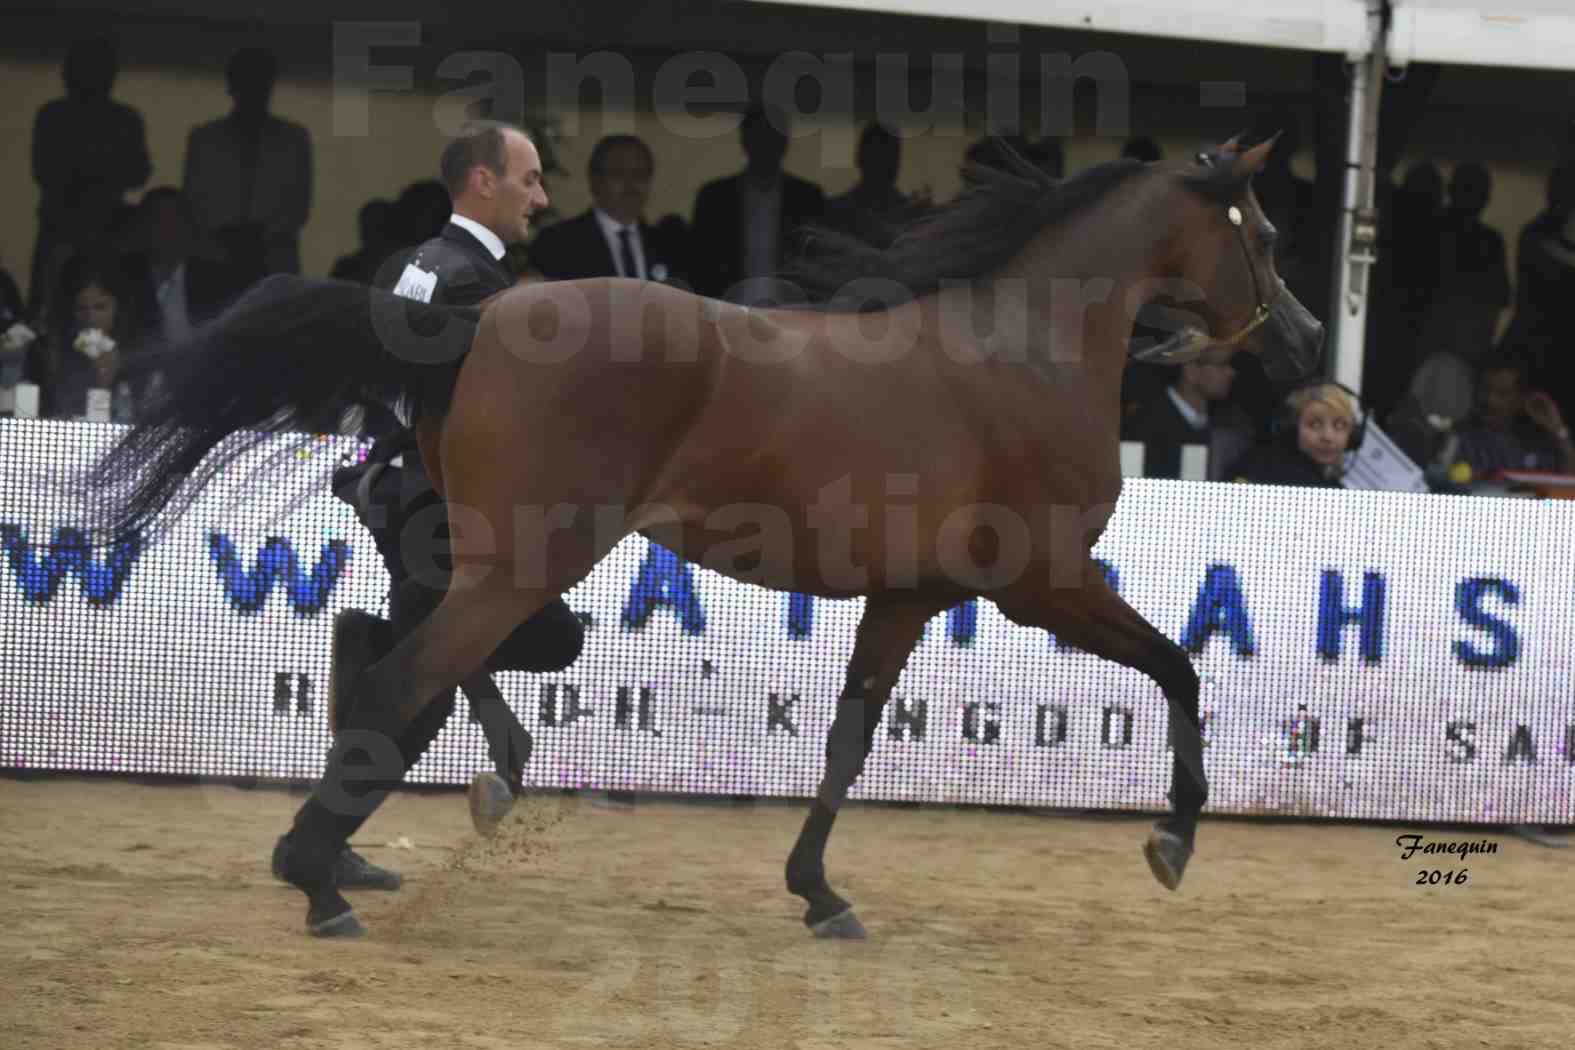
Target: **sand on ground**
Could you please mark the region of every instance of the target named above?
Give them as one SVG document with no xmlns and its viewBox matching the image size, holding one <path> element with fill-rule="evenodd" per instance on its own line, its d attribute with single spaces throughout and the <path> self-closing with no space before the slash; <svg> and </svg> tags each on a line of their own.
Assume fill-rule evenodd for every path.
<svg viewBox="0 0 1575 1050">
<path fill-rule="evenodd" d="M 801 903 L 783 890 L 782 863 L 804 815 L 801 804 L 726 805 L 644 800 L 630 812 L 600 808 L 587 796 L 526 798 L 494 841 L 476 838 L 461 793 L 396 794 L 355 839 L 364 856 L 405 874 L 401 892 L 354 894 L 368 937 L 329 943 L 305 935 L 303 897 L 269 877 L 268 852 L 302 796 L 289 790 L 51 778 L 1 781 L 0 1046 L 10 1050 L 404 1048 L 1018 1048 L 1507 1048 L 1575 1046 L 1575 924 L 1567 898 L 1575 852 L 1546 849 L 1488 829 L 1230 820 L 1207 820 L 1183 888 L 1172 894 L 1155 883 L 1139 853 L 1150 819 L 851 805 L 841 815 L 827 859 L 832 884 L 853 901 L 872 936 L 864 943 L 816 941 L 801 925 Z M 1410 830 L 1434 840 L 1496 841 L 1497 854 L 1402 860 L 1394 839 Z M 1469 870 L 1465 885 L 1415 885 L 1421 869 Z"/>
</svg>

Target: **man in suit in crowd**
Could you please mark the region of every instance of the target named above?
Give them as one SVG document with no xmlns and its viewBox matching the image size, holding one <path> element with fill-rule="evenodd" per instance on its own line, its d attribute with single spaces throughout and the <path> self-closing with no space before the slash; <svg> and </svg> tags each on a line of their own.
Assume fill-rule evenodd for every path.
<svg viewBox="0 0 1575 1050">
<path fill-rule="evenodd" d="M 454 305 L 474 305 L 516 284 L 502 264 L 507 243 L 525 240 L 531 215 L 547 206 L 539 156 L 529 136 L 515 127 L 488 122 L 465 129 L 443 152 L 440 171 L 453 201 L 453 214 L 441 233 L 407 255 L 390 259 L 374 283 L 410 299 Z M 358 610 L 346 610 L 335 620 L 329 694 L 330 718 L 352 693 L 355 678 L 419 625 L 442 600 L 452 566 L 446 521 L 433 528 L 430 509 L 445 507 L 423 468 L 413 431 L 406 427 L 378 441 L 364 462 L 335 472 L 335 494 L 352 505 L 373 534 L 391 577 L 390 623 Z M 479 833 L 490 834 L 509 812 L 532 744 L 489 677 L 492 670 L 552 671 L 570 665 L 583 645 L 583 625 L 559 598 L 514 631 L 483 667 L 460 684 L 482 726 L 499 773 L 481 773 L 471 782 L 471 816 Z M 455 710 L 453 691 L 430 704 L 396 741 L 408 769 L 415 766 Z M 398 888 L 400 876 L 368 864 L 347 848 L 335 868 L 339 887 Z M 367 816 L 336 812 L 315 795 L 297 813 L 296 826 L 334 826 L 345 842 Z M 274 853 L 274 874 L 288 880 L 290 835 L 280 838 Z M 440 397 L 445 403 L 460 369 L 457 362 Z M 437 406 L 416 404 L 415 414 L 432 413 Z M 372 792 L 396 785 L 368 784 Z M 346 931 L 327 929 L 312 932 L 334 935 Z"/>
<path fill-rule="evenodd" d="M 901 139 L 887 127 L 873 121 L 864 128 L 857 147 L 856 164 L 861 174 L 860 182 L 850 191 L 827 202 L 824 219 L 826 225 L 879 248 L 889 247 L 897 232 L 922 210 L 919 204 L 896 189 L 901 162 Z"/>
<path fill-rule="evenodd" d="M 184 167 L 183 187 L 203 236 L 212 236 L 229 227 L 249 226 L 262 247 L 264 272 L 300 273 L 299 235 L 309 216 L 312 192 L 313 165 L 311 140 L 305 126 L 271 115 L 269 109 L 277 73 L 276 60 L 270 51 L 250 47 L 236 52 L 225 72 L 234 107 L 229 115 L 194 128 L 189 134 Z"/>
<path fill-rule="evenodd" d="M 127 275 L 141 299 L 142 312 L 152 335 L 165 345 L 177 344 L 189 336 L 192 328 L 214 318 L 249 285 L 256 275 L 245 267 L 199 254 L 196 228 L 180 189 L 163 185 L 148 191 L 139 206 L 137 250 L 125 260 Z"/>
<path fill-rule="evenodd" d="M 1181 450 L 1186 443 L 1210 446 L 1209 474 L 1223 476 L 1223 468 L 1252 445 L 1251 425 L 1244 419 L 1219 419 L 1217 406 L 1228 398 L 1235 375 L 1230 352 L 1216 350 L 1175 368 L 1172 382 L 1140 409 L 1123 438 L 1145 443 L 1144 477 L 1177 479 L 1181 478 Z"/>
<path fill-rule="evenodd" d="M 826 201 L 819 186 L 781 171 L 789 140 L 786 114 L 757 105 L 746 113 L 740 126 L 740 141 L 748 160 L 746 171 L 703 185 L 696 198 L 691 243 L 691 272 L 696 293 L 751 304 L 771 300 L 770 284 L 766 283 L 800 247 L 797 234 L 804 226 L 822 221 Z M 752 283 L 744 288 L 735 287 L 746 280 Z"/>
<path fill-rule="evenodd" d="M 585 212 L 540 231 L 529 248 L 530 265 L 551 280 L 617 276 L 663 282 L 688 280 L 684 257 L 688 235 L 682 220 L 673 215 L 652 227 L 644 218 L 654 176 L 654 156 L 648 145 L 637 136 L 620 134 L 603 137 L 594 145 L 587 168 L 594 206 Z"/>
<path fill-rule="evenodd" d="M 85 250 L 106 235 L 126 191 L 144 185 L 152 171 L 143 118 L 137 110 L 110 98 L 119 70 L 117 46 L 108 37 L 75 41 L 68 52 L 62 69 L 67 95 L 43 105 L 35 117 L 32 147 L 33 175 L 39 186 L 38 232 L 29 276 L 28 315 L 45 317 L 60 264 L 74 252 Z"/>
</svg>

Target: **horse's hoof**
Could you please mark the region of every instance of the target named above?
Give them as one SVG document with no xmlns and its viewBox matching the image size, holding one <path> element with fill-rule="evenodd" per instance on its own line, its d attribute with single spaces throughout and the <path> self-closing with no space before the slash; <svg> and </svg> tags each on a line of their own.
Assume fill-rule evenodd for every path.
<svg viewBox="0 0 1575 1050">
<path fill-rule="evenodd" d="M 330 918 L 314 921 L 309 914 L 307 926 L 309 934 L 316 937 L 355 938 L 364 936 L 367 931 L 352 911 L 345 911 Z"/>
<path fill-rule="evenodd" d="M 468 790 L 469 809 L 473 825 L 477 833 L 484 837 L 491 837 L 511 811 L 515 801 L 513 794 L 504 780 L 494 772 L 482 772 L 473 778 Z"/>
<path fill-rule="evenodd" d="M 1169 890 L 1176 890 L 1182 880 L 1185 868 L 1193 849 L 1179 836 L 1156 827 L 1151 833 L 1143 848 L 1145 857 L 1156 879 Z"/>
<path fill-rule="evenodd" d="M 816 938 L 825 939 L 837 939 L 860 940 L 867 939 L 867 931 L 851 908 L 825 919 L 810 925 L 810 929 Z"/>
</svg>

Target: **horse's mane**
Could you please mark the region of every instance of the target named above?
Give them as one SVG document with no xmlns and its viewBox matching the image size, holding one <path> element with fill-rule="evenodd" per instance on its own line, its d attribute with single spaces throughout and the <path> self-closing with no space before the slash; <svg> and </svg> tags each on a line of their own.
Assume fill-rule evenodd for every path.
<svg viewBox="0 0 1575 1050">
<path fill-rule="evenodd" d="M 963 171 L 970 188 L 954 200 L 922 214 L 901 228 L 887 249 L 876 248 L 848 234 L 818 226 L 808 229 L 804 249 L 781 275 L 807 293 L 810 308 L 834 313 L 887 307 L 936 292 L 947 281 L 976 281 L 1001 268 L 1041 231 L 1087 208 L 1151 165 L 1128 157 L 1096 165 L 1064 180 L 1056 180 L 1008 147 L 1001 150 L 1009 169 L 969 164 Z M 1210 199 L 1228 200 L 1240 193 L 1245 182 L 1231 171 L 1230 153 L 1214 152 L 1199 155 L 1200 167 L 1182 177 L 1183 184 Z M 853 281 L 872 278 L 891 283 L 892 297 L 882 302 L 838 293 Z"/>
</svg>

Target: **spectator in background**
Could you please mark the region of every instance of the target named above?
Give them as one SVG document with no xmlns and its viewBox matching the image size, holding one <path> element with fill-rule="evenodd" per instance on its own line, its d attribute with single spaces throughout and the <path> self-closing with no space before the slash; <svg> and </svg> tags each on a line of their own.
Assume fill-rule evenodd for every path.
<svg viewBox="0 0 1575 1050">
<path fill-rule="evenodd" d="M 1458 443 L 1453 458 L 1468 465 L 1473 479 L 1483 479 L 1501 470 L 1531 470 L 1575 473 L 1575 447 L 1571 446 L 1570 433 L 1554 400 L 1541 391 L 1528 392 L 1525 385 L 1527 370 L 1525 361 L 1511 355 L 1492 357 L 1478 371 L 1476 414 L 1456 429 Z"/>
<path fill-rule="evenodd" d="M 394 203 L 384 199 L 375 199 L 364 204 L 358 213 L 359 249 L 354 253 L 343 256 L 335 262 L 329 275 L 333 278 L 371 284 L 379 267 L 397 246 L 393 229 Z"/>
<path fill-rule="evenodd" d="M 1475 377 L 1473 367 L 1464 357 L 1450 351 L 1438 351 L 1428 356 L 1413 374 L 1402 397 L 1386 421 L 1388 434 L 1402 451 L 1416 463 L 1425 467 L 1431 464 L 1442 450 L 1448 433 L 1470 415 L 1475 401 Z"/>
<path fill-rule="evenodd" d="M 687 280 L 688 232 L 682 220 L 674 215 L 653 226 L 644 220 L 655 172 L 655 158 L 649 146 L 636 136 L 620 134 L 603 137 L 592 149 L 587 170 L 594 205 L 583 214 L 543 229 L 530 244 L 528 254 L 531 266 L 549 279 L 575 279 L 597 277 L 623 277 L 658 281 Z"/>
<path fill-rule="evenodd" d="M 1483 223 L 1480 216 L 1490 200 L 1491 177 L 1486 168 L 1476 163 L 1458 164 L 1450 180 L 1448 206 L 1440 220 L 1438 285 L 1420 334 L 1419 346 L 1424 354 L 1440 350 L 1451 351 L 1475 363 L 1495 345 L 1499 312 L 1510 303 L 1510 285 L 1503 237 Z"/>
<path fill-rule="evenodd" d="M 1500 346 L 1526 361 L 1534 379 L 1559 399 L 1565 416 L 1575 410 L 1575 362 L 1570 355 L 1570 326 L 1563 314 L 1575 300 L 1575 160 L 1556 167 L 1548 178 L 1545 210 L 1523 228 L 1518 240 L 1515 314 Z"/>
<path fill-rule="evenodd" d="M 1227 463 L 1234 462 L 1251 443 L 1251 426 L 1245 419 L 1225 418 L 1216 408 L 1228 398 L 1235 375 L 1229 351 L 1211 351 L 1194 361 L 1172 367 L 1172 382 L 1140 410 L 1125 437 L 1145 444 L 1144 473 L 1146 477 L 1180 479 L 1182 445 L 1197 444 L 1211 447 L 1210 472 L 1217 480 Z"/>
<path fill-rule="evenodd" d="M 865 127 L 858 144 L 855 161 L 860 173 L 860 181 L 851 191 L 827 201 L 824 224 L 830 228 L 845 233 L 878 248 L 888 248 L 896 233 L 914 217 L 919 205 L 896 189 L 901 163 L 902 140 L 884 125 L 873 121 Z"/>
<path fill-rule="evenodd" d="M 12 324 L 22 321 L 27 314 L 26 307 L 17 284 L 8 271 L 0 266 L 0 334 Z"/>
<path fill-rule="evenodd" d="M 393 254 L 406 255 L 417 246 L 440 235 L 448 223 L 454 208 L 449 191 L 441 181 L 428 179 L 415 182 L 406 187 L 395 201 L 391 218 L 391 238 L 394 244 Z M 380 266 L 389 261 L 386 256 Z"/>
<path fill-rule="evenodd" d="M 136 221 L 134 245 L 123 262 L 130 293 L 134 294 L 149 337 L 164 346 L 179 343 L 189 336 L 192 328 L 213 319 L 259 276 L 259 247 L 236 246 L 243 262 L 215 259 L 198 253 L 199 241 L 195 225 L 181 191 L 171 185 L 153 188 L 143 198 Z"/>
<path fill-rule="evenodd" d="M 785 260 L 800 253 L 802 229 L 823 219 L 824 194 L 818 185 L 785 173 L 781 168 L 789 145 L 788 118 L 778 109 L 755 105 L 746 112 L 740 126 L 740 141 L 748 162 L 744 172 L 707 183 L 696 196 L 691 239 L 691 271 L 697 293 L 714 298 L 731 297 L 746 305 L 771 300 L 765 282 L 780 271 Z M 748 290 L 736 287 L 744 280 L 755 282 Z"/>
<path fill-rule="evenodd" d="M 1227 477 L 1237 481 L 1308 487 L 1340 487 L 1345 455 L 1359 426 L 1358 409 L 1351 395 L 1334 383 L 1315 381 L 1292 390 L 1283 400 L 1268 442 L 1255 447 L 1225 473 Z"/>
<path fill-rule="evenodd" d="M 63 71 L 67 97 L 49 102 L 38 111 L 34 125 L 32 147 L 33 174 L 40 188 L 38 231 L 29 275 L 28 314 L 44 316 L 47 292 L 55 285 L 59 265 L 75 251 L 88 251 L 100 242 L 126 192 L 146 183 L 151 171 L 143 120 L 138 111 L 110 98 L 118 72 L 118 54 L 111 39 L 80 40 L 67 51 Z"/>
<path fill-rule="evenodd" d="M 141 332 L 134 295 L 130 293 L 121 266 L 112 257 L 77 255 L 61 267 L 59 291 L 50 298 L 55 305 L 38 373 L 42 377 L 46 400 L 43 415 L 78 420 L 87 416 L 88 390 L 95 388 L 111 389 L 113 396 L 112 417 L 117 421 L 130 421 L 135 415 L 135 403 L 140 393 L 121 380 L 122 365 L 139 347 Z M 113 350 L 91 359 L 79 345 L 79 335 L 94 329 L 109 337 L 116 344 Z"/>
<path fill-rule="evenodd" d="M 269 108 L 278 70 L 273 53 L 255 47 L 238 50 L 227 67 L 226 76 L 234 107 L 230 115 L 194 128 L 188 138 L 183 185 L 201 234 L 213 237 L 226 228 L 253 228 L 251 232 L 230 235 L 262 246 L 264 272 L 300 273 L 299 234 L 309 215 L 312 192 L 312 148 L 308 131 L 299 124 L 270 115 Z"/>
</svg>

